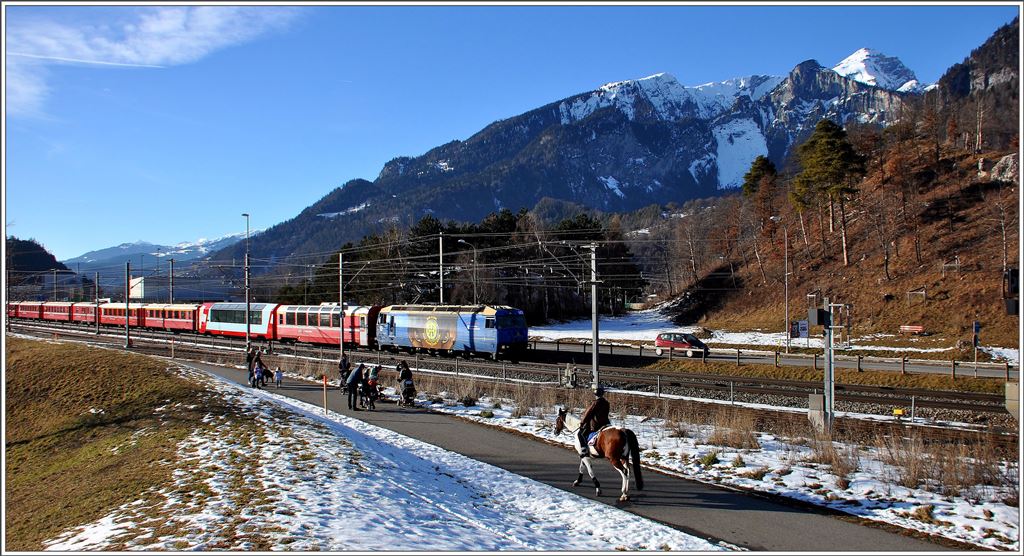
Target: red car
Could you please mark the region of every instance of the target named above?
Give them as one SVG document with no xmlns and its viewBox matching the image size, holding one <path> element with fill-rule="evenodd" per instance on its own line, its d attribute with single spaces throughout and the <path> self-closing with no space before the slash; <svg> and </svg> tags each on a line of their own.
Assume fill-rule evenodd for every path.
<svg viewBox="0 0 1024 556">
<path fill-rule="evenodd" d="M 660 356 L 666 351 L 670 349 L 685 352 L 687 357 L 694 357 L 702 354 L 706 357 L 709 352 L 709 348 L 700 340 L 693 335 L 688 333 L 660 333 L 655 340 L 655 352 Z"/>
</svg>

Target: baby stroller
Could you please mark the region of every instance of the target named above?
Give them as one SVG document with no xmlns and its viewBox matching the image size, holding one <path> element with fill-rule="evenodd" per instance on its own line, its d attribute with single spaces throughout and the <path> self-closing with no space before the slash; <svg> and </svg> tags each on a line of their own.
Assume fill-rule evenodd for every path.
<svg viewBox="0 0 1024 556">
<path fill-rule="evenodd" d="M 413 406 L 415 400 L 416 392 L 413 381 L 410 379 L 406 379 L 401 385 L 400 398 L 397 405 Z"/>
<path fill-rule="evenodd" d="M 380 398 L 380 393 L 376 379 L 370 379 L 362 383 L 361 398 L 361 405 L 371 410 L 375 409 L 375 401 Z"/>
</svg>

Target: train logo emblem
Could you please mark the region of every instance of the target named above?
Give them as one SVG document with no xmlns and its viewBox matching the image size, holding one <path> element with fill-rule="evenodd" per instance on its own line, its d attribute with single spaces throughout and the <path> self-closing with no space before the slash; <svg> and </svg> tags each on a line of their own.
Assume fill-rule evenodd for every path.
<svg viewBox="0 0 1024 556">
<path fill-rule="evenodd" d="M 431 315 L 427 316 L 417 315 L 410 318 L 408 330 L 410 344 L 414 347 L 432 349 L 451 349 L 455 342 L 456 332 L 456 323 L 453 315 Z"/>
<path fill-rule="evenodd" d="M 428 345 L 436 346 L 440 339 L 440 332 L 436 317 L 430 316 L 427 320 L 424 331 L 424 339 Z"/>
</svg>

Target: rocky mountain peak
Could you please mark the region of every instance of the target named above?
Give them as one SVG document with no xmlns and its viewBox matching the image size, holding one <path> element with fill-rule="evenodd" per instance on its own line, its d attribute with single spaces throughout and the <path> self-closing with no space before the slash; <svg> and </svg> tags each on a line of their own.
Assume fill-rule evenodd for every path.
<svg viewBox="0 0 1024 556">
<path fill-rule="evenodd" d="M 920 87 L 915 74 L 896 57 L 891 57 L 871 48 L 861 48 L 840 62 L 832 68 L 836 73 L 859 82 L 889 90 L 902 92 L 915 91 Z"/>
</svg>

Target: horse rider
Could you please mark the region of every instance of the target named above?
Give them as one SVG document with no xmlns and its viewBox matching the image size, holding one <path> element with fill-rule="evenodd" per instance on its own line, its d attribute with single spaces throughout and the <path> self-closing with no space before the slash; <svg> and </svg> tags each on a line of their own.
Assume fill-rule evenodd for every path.
<svg viewBox="0 0 1024 556">
<path fill-rule="evenodd" d="M 593 403 L 588 407 L 581 418 L 578 436 L 580 443 L 580 457 L 589 457 L 589 452 L 587 438 L 590 433 L 599 430 L 603 427 L 611 424 L 609 419 L 610 409 L 610 404 L 604 397 L 604 388 L 599 384 L 594 391 L 595 399 Z"/>
</svg>

